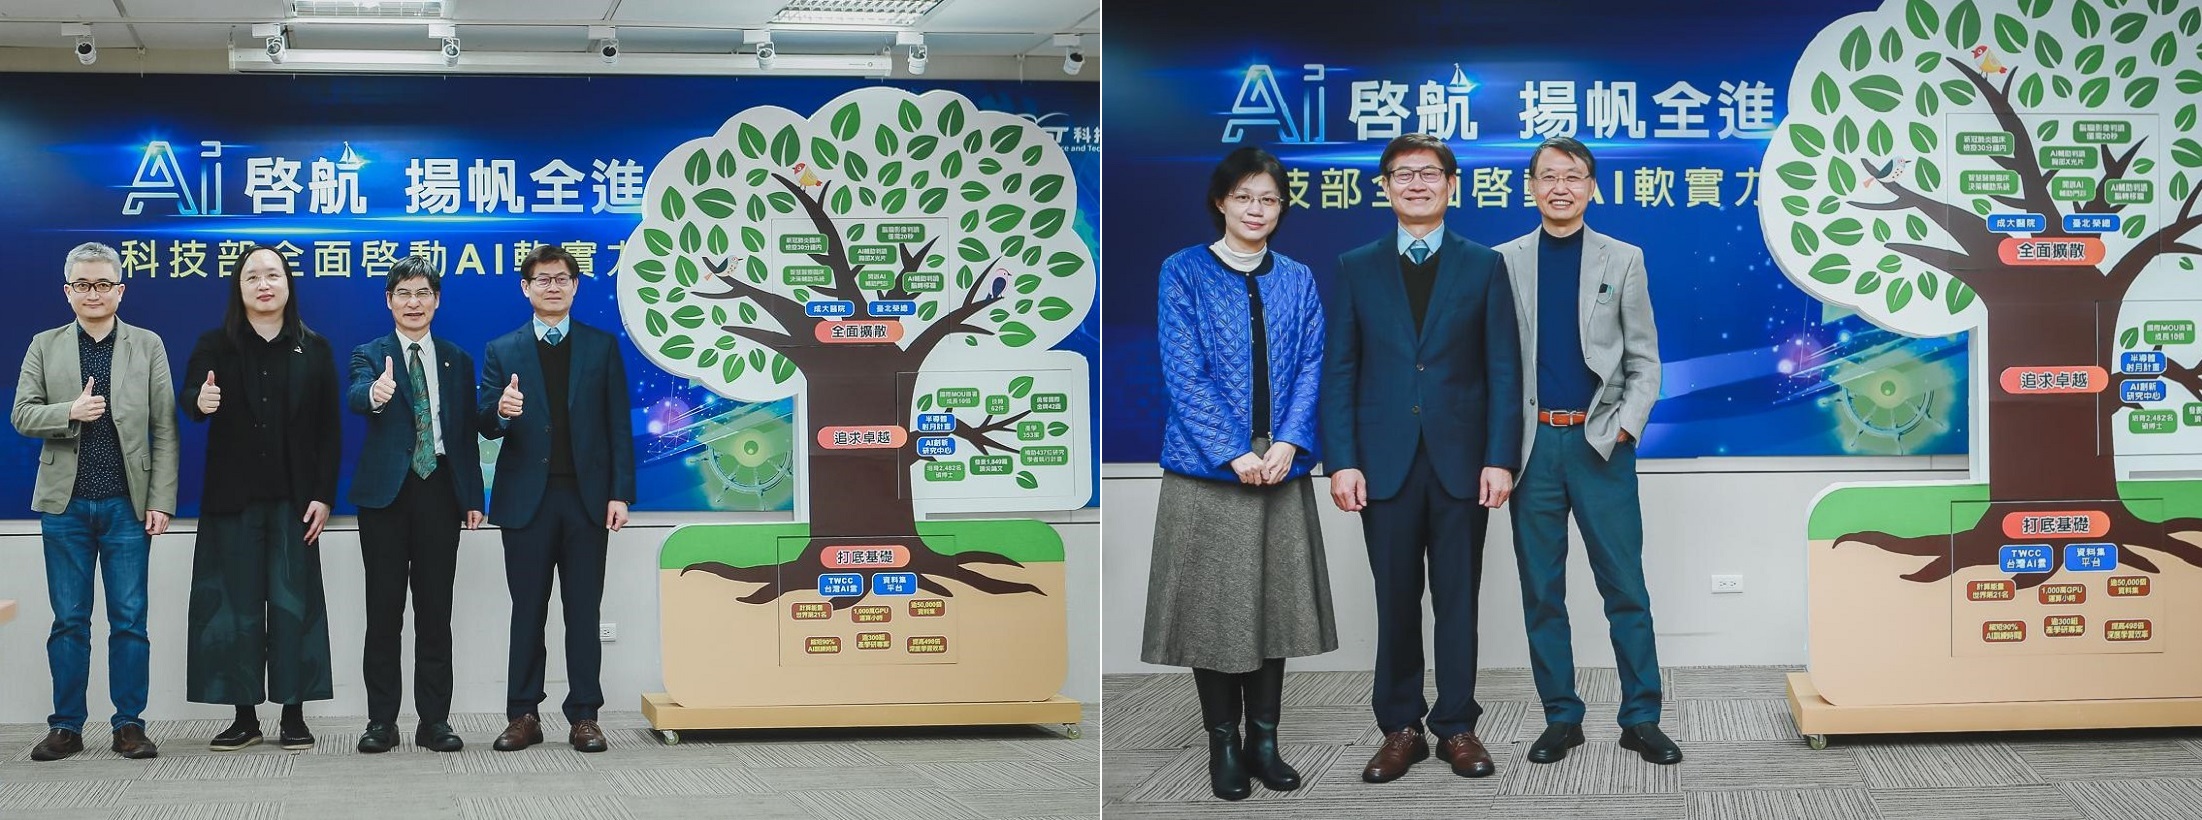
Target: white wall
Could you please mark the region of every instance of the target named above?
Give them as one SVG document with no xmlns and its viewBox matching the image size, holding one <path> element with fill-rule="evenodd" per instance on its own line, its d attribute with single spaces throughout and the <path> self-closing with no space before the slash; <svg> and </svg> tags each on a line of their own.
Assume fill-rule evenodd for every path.
<svg viewBox="0 0 2202 820">
<path fill-rule="evenodd" d="M 618 625 L 618 641 L 604 645 L 603 685 L 607 710 L 639 711 L 641 694 L 662 691 L 658 633 L 658 546 L 673 527 L 687 522 L 787 521 L 787 514 L 645 514 L 612 538 L 601 619 Z M 454 712 L 502 712 L 504 707 L 510 603 L 505 584 L 500 533 L 486 528 L 462 536 L 453 616 L 455 669 Z M 43 723 L 51 711 L 51 686 L 43 646 L 53 617 L 45 587 L 43 549 L 35 521 L 0 521 L 0 598 L 19 601 L 18 620 L 0 627 L 0 723 Z M 150 575 L 151 693 L 146 718 L 228 717 L 230 708 L 184 701 L 188 603 L 195 521 L 181 520 L 171 533 L 154 539 Z M 334 520 L 321 545 L 334 668 L 334 700 L 308 704 L 308 715 L 364 716 L 366 707 L 359 665 L 365 629 L 362 572 L 355 521 L 348 517 Z M 1066 546 L 1069 668 L 1061 693 L 1089 704 L 1099 698 L 1099 512 L 1089 509 L 1034 517 L 1055 524 Z M 554 597 L 547 631 L 546 710 L 555 711 L 566 693 L 562 618 Z M 113 712 L 106 695 L 104 603 L 95 608 L 89 725 L 100 726 Z M 405 714 L 412 715 L 411 628 L 407 628 Z"/>
<path fill-rule="evenodd" d="M 1665 666 L 1803 664 L 1805 659 L 1805 518 L 1809 502 L 1830 483 L 1855 481 L 1960 480 L 1966 477 L 1964 456 L 1646 460 L 1639 466 L 1646 528 L 1645 563 L 1661 663 Z M 1160 471 L 1156 465 L 1105 465 L 1103 488 L 1105 569 L 1104 674 L 1167 670 L 1138 660 Z M 1359 520 L 1330 505 L 1326 479 L 1316 478 L 1340 641 L 1340 651 L 1291 662 L 1296 669 L 1350 671 L 1374 668 L 1373 586 Z M 1479 664 L 1484 667 L 1526 667 L 1529 663 L 1510 528 L 1504 508 L 1495 512 L 1487 536 L 1481 600 Z M 1569 560 L 1569 610 L 1579 666 L 1613 666 L 1603 611 L 1576 534 Z M 1712 595 L 1712 574 L 1744 575 L 1744 593 Z"/>
</svg>

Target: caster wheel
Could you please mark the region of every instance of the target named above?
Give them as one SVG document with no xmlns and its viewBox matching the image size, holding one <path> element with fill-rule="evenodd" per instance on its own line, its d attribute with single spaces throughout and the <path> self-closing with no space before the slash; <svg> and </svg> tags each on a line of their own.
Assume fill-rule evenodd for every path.
<svg viewBox="0 0 2202 820">
<path fill-rule="evenodd" d="M 1823 750 L 1827 748 L 1828 744 L 1828 737 L 1824 734 L 1807 734 L 1804 738 L 1809 748 L 1813 750 Z"/>
<path fill-rule="evenodd" d="M 1074 740 L 1081 739 L 1083 735 L 1081 726 L 1073 724 L 1074 725 L 1066 725 L 1064 732 L 1066 738 Z"/>
<path fill-rule="evenodd" d="M 677 731 L 669 730 L 660 730 L 658 734 L 662 742 L 666 745 L 670 746 L 679 744 L 680 740 L 680 736 Z"/>
</svg>

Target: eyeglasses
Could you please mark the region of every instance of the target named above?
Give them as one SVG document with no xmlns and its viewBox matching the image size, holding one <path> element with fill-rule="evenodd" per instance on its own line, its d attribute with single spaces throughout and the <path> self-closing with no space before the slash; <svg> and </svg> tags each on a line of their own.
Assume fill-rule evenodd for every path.
<svg viewBox="0 0 2202 820">
<path fill-rule="evenodd" d="M 428 300 L 436 296 L 436 292 L 431 289 L 415 289 L 411 290 L 396 290 L 390 292 L 390 296 L 396 301 L 402 302 L 417 299 L 424 301 Z"/>
<path fill-rule="evenodd" d="M 1548 189 L 1560 186 L 1564 183 L 1568 187 L 1579 187 L 1589 180 L 1588 176 L 1580 174 L 1559 175 L 1547 173 L 1535 177 L 1535 182 Z"/>
<path fill-rule="evenodd" d="M 1441 167 L 1427 166 L 1419 168 L 1409 168 L 1395 169 L 1386 176 L 1394 185 L 1406 185 L 1418 180 L 1427 184 L 1434 184 L 1448 177 L 1448 173 Z"/>
<path fill-rule="evenodd" d="M 536 276 L 527 280 L 539 287 L 558 289 L 563 289 L 571 286 L 577 281 L 572 275 L 558 274 L 560 275 Z"/>
<path fill-rule="evenodd" d="M 76 293 L 85 293 L 95 291 L 102 294 L 108 293 L 121 286 L 119 282 L 107 281 L 95 281 L 79 280 L 68 283 L 68 287 Z"/>
<path fill-rule="evenodd" d="M 1274 209 L 1280 206 L 1283 202 L 1282 198 L 1272 195 L 1265 195 L 1258 198 L 1243 192 L 1238 192 L 1226 196 L 1225 200 L 1243 208 L 1257 202 L 1267 209 Z"/>
</svg>

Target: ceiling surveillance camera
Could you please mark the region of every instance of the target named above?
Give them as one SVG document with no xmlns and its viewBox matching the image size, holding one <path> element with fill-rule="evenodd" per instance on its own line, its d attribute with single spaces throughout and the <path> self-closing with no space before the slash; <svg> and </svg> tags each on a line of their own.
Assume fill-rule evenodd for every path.
<svg viewBox="0 0 2202 820">
<path fill-rule="evenodd" d="M 443 38 L 441 52 L 445 64 L 450 67 L 457 67 L 461 53 L 461 41 L 457 36 Z"/>
<path fill-rule="evenodd" d="M 600 43 L 598 47 L 598 52 L 605 65 L 617 65 L 620 51 L 617 40 L 607 40 Z"/>
<path fill-rule="evenodd" d="M 1085 57 L 1081 52 L 1073 50 L 1067 53 L 1062 66 L 1063 72 L 1067 75 L 1078 75 L 1084 67 Z"/>
<path fill-rule="evenodd" d="M 82 36 L 77 39 L 74 49 L 78 62 L 83 65 L 93 65 L 97 59 L 97 48 L 94 39 L 90 36 Z"/>
<path fill-rule="evenodd" d="M 776 59 L 776 49 L 772 42 L 765 42 L 758 45 L 755 53 L 759 69 L 771 69 Z"/>
<path fill-rule="evenodd" d="M 265 45 L 265 52 L 270 61 L 277 64 L 282 63 L 287 49 L 287 37 L 281 34 L 277 34 L 267 38 Z"/>
<path fill-rule="evenodd" d="M 929 52 L 928 46 L 921 44 L 909 47 L 906 65 L 908 72 L 912 75 L 921 75 L 925 73 L 928 64 Z"/>
</svg>

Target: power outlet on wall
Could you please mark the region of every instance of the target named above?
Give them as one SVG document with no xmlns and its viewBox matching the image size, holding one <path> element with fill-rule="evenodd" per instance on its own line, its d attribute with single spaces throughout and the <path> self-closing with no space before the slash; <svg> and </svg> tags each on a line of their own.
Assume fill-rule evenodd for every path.
<svg viewBox="0 0 2202 820">
<path fill-rule="evenodd" d="M 617 638 L 617 627 L 616 623 L 600 623 L 599 628 L 599 640 L 604 643 L 615 642 Z"/>
<path fill-rule="evenodd" d="M 1716 574 L 1711 576 L 1711 593 L 1716 594 L 1737 594 L 1744 592 L 1743 575 L 1728 575 Z"/>
</svg>

